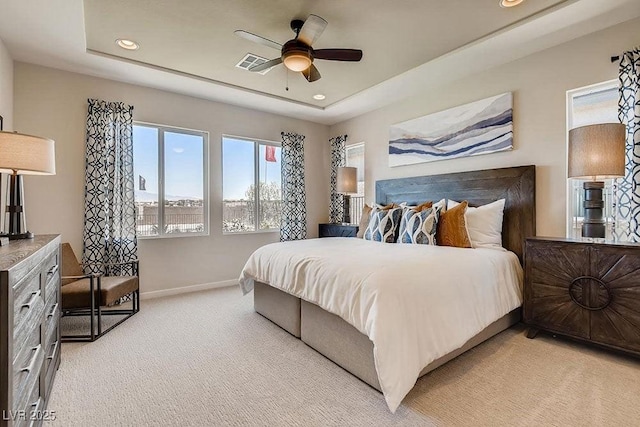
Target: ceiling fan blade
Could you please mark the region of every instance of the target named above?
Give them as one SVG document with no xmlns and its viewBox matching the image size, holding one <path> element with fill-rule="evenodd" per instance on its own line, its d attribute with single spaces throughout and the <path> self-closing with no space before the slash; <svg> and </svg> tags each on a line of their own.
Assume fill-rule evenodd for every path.
<svg viewBox="0 0 640 427">
<path fill-rule="evenodd" d="M 313 82 L 319 80 L 321 77 L 321 75 L 316 67 L 312 64 L 309 68 L 301 72 L 307 80 L 309 82 Z"/>
<path fill-rule="evenodd" d="M 355 62 L 360 61 L 363 55 L 362 50 L 352 49 L 321 49 L 317 50 L 314 50 L 313 53 L 315 59 L 331 60 L 340 61 L 351 61 Z"/>
<path fill-rule="evenodd" d="M 310 46 L 319 38 L 324 31 L 329 22 L 320 17 L 316 15 L 311 14 L 307 19 L 298 34 L 297 39 Z"/>
<path fill-rule="evenodd" d="M 282 50 L 282 45 L 276 42 L 243 30 L 235 30 L 234 33 L 238 36 L 247 40 L 267 46 L 278 50 Z"/>
<path fill-rule="evenodd" d="M 280 56 L 279 58 L 277 58 L 249 68 L 249 71 L 254 72 L 258 72 L 266 70 L 283 62 Z"/>
</svg>

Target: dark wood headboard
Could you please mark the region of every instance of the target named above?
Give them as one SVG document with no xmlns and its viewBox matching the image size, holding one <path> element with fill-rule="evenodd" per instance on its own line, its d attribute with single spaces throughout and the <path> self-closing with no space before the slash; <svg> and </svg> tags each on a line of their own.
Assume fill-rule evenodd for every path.
<svg viewBox="0 0 640 427">
<path fill-rule="evenodd" d="M 452 199 L 458 201 L 467 200 L 471 206 L 480 206 L 504 198 L 505 206 L 502 235 L 503 247 L 513 252 L 523 261 L 524 238 L 536 235 L 535 198 L 535 166 L 515 167 L 447 174 L 383 180 L 376 181 L 376 202 L 382 204 L 406 202 L 410 204 L 418 204 L 428 200 Z"/>
</svg>

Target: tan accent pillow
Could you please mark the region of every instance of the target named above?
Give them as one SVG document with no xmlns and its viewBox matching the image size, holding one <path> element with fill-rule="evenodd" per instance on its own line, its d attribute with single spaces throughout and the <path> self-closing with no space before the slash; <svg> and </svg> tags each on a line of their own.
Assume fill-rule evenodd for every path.
<svg viewBox="0 0 640 427">
<path fill-rule="evenodd" d="M 416 206 L 408 206 L 406 207 L 416 212 L 420 212 L 426 209 L 432 208 L 433 204 L 433 202 L 432 201 L 428 201 Z"/>
<path fill-rule="evenodd" d="M 444 246 L 448 246 L 466 248 L 472 248 L 466 225 L 465 214 L 468 204 L 467 200 L 463 202 L 441 214 L 438 223 L 437 228 L 436 239 L 437 245 Z"/>
<path fill-rule="evenodd" d="M 363 238 L 366 230 L 368 226 L 370 219 L 370 214 L 372 210 L 370 206 L 365 204 L 365 205 L 362 212 L 361 218 L 359 223 L 359 227 L 356 238 Z"/>
</svg>

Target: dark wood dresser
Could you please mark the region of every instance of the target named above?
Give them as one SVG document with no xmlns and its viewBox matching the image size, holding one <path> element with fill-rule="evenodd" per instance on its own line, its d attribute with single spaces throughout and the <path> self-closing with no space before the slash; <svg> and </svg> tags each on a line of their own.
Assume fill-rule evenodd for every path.
<svg viewBox="0 0 640 427">
<path fill-rule="evenodd" d="M 60 237 L 55 235 L 41 235 L 29 240 L 14 240 L 7 246 L 0 247 L 0 411 L 0 426 L 22 426 L 39 425 L 51 416 L 45 411 L 55 375 L 60 362 L 60 333 L 59 329 L 60 309 Z"/>
<path fill-rule="evenodd" d="M 640 245 L 625 243 L 593 243 L 567 239 L 537 237 L 527 239 L 525 247 L 525 279 L 523 312 L 524 322 L 531 327 L 528 336 L 532 339 L 540 329 L 640 356 Z"/>
<path fill-rule="evenodd" d="M 319 237 L 356 237 L 359 228 L 358 225 L 347 224 L 337 223 L 324 223 L 319 225 Z"/>
</svg>

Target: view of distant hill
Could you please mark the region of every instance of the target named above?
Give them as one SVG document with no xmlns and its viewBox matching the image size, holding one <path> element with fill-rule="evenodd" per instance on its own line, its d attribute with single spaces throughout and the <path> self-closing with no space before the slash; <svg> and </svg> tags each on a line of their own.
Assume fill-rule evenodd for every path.
<svg viewBox="0 0 640 427">
<path fill-rule="evenodd" d="M 135 202 L 146 203 L 153 202 L 158 200 L 158 196 L 157 193 L 153 193 L 145 191 L 135 190 Z M 201 198 L 186 196 L 182 196 L 166 195 L 165 198 L 166 201 L 192 200 L 201 200 Z"/>
</svg>

